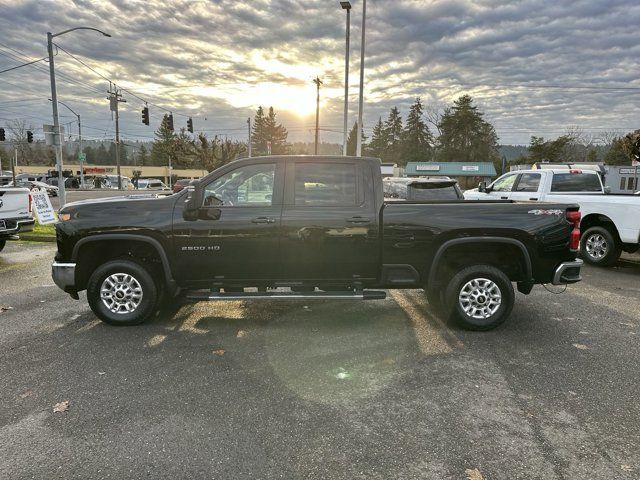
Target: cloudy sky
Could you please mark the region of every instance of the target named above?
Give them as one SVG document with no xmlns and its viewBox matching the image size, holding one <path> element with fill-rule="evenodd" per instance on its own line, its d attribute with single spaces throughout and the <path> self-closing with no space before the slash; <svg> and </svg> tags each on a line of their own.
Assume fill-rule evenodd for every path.
<svg viewBox="0 0 640 480">
<path fill-rule="evenodd" d="M 88 1 L 0 0 L 0 70 L 46 56 L 46 34 L 78 26 L 93 26 L 112 34 L 110 39 L 90 31 L 76 31 L 54 39 L 60 48 L 55 59 L 59 98 L 83 116 L 83 135 L 90 138 L 113 138 L 114 126 L 106 97 L 110 79 L 123 89 L 121 128 L 124 139 L 151 139 L 164 112 L 173 111 L 176 127 L 185 126 L 187 117 L 192 115 L 196 131 L 246 139 L 246 121 L 258 105 L 273 106 L 290 132 L 290 140 L 312 141 L 315 116 L 315 87 L 311 80 L 318 74 L 324 82 L 321 94 L 321 140 L 341 142 L 344 83 L 345 13 L 334 0 L 175 1 Z M 572 125 L 595 137 L 612 130 L 625 131 L 639 128 L 640 84 L 640 3 L 635 0 L 560 1 L 556 0 L 444 0 L 369 0 L 367 7 L 365 77 L 365 132 L 369 132 L 379 116 L 386 117 L 390 108 L 397 105 L 404 115 L 416 95 L 433 110 L 441 109 L 463 93 L 471 94 L 498 132 L 502 144 L 527 144 L 531 135 L 556 137 Z M 36 128 L 51 122 L 48 64 L 43 62 L 0 74 L 0 126 L 13 119 L 24 119 Z M 357 117 L 362 1 L 352 0 L 350 125 Z M 139 115 L 144 100 L 150 104 L 151 126 L 142 125 Z M 61 123 L 74 120 L 63 106 Z M 69 125 L 67 130 L 75 134 L 76 126 Z"/>
</svg>

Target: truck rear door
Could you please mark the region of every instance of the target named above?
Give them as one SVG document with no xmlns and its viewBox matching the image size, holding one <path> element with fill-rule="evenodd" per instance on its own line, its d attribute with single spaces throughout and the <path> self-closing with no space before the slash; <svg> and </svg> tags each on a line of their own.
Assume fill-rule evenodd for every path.
<svg viewBox="0 0 640 480">
<path fill-rule="evenodd" d="M 281 254 L 283 275 L 286 279 L 329 282 L 333 280 L 340 282 L 377 278 L 380 263 L 378 249 L 378 222 L 373 189 L 372 173 L 365 162 L 345 158 L 321 159 L 311 157 L 307 159 L 297 158 L 287 162 L 282 220 Z"/>
<path fill-rule="evenodd" d="M 542 188 L 541 173 L 536 173 L 526 172 L 518 175 L 514 185 L 513 191 L 511 192 L 510 199 L 517 201 L 539 201 L 541 198 L 541 193 L 540 189 Z"/>
</svg>

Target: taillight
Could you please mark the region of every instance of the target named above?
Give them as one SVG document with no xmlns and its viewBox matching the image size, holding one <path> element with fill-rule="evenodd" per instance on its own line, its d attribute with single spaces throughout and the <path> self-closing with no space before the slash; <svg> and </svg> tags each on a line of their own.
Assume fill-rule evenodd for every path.
<svg viewBox="0 0 640 480">
<path fill-rule="evenodd" d="M 567 210 L 566 213 L 566 218 L 569 222 L 573 224 L 573 228 L 570 235 L 569 248 L 573 251 L 578 251 L 580 244 L 580 225 L 581 215 L 580 211 L 576 210 Z"/>
<path fill-rule="evenodd" d="M 30 193 L 28 196 L 28 212 L 31 213 L 32 213 L 32 197 Z"/>
<path fill-rule="evenodd" d="M 582 172 L 581 170 L 577 169 L 573 169 L 569 170 L 569 173 L 572 174 L 581 174 Z"/>
</svg>

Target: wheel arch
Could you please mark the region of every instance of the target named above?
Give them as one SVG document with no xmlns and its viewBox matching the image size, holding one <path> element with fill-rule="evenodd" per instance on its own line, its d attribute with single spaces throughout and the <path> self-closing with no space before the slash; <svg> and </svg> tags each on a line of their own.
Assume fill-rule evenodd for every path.
<svg viewBox="0 0 640 480">
<path fill-rule="evenodd" d="M 617 242 L 621 243 L 620 236 L 615 224 L 611 218 L 606 215 L 598 213 L 592 213 L 587 215 L 581 219 L 580 227 L 581 233 L 585 232 L 590 228 L 595 226 L 599 226 L 605 228 L 611 232 Z"/>
<path fill-rule="evenodd" d="M 520 241 L 512 238 L 496 237 L 468 237 L 452 239 L 445 242 L 439 247 L 434 256 L 429 269 L 427 288 L 431 288 L 440 284 L 437 280 L 438 273 L 442 270 L 446 263 L 448 253 L 454 252 L 461 247 L 464 247 L 466 251 L 470 246 L 481 247 L 487 247 L 492 245 L 500 245 L 508 247 L 511 251 L 519 253 L 519 267 L 522 278 L 514 278 L 513 281 L 531 282 L 533 277 L 532 268 L 532 261 L 526 246 Z M 494 266 L 499 268 L 494 261 L 488 260 L 487 264 Z"/>
<path fill-rule="evenodd" d="M 146 253 L 151 254 L 153 261 L 158 263 L 162 271 L 165 286 L 171 295 L 177 292 L 177 284 L 173 278 L 170 263 L 165 250 L 158 240 L 149 236 L 133 234 L 99 234 L 80 239 L 74 246 L 71 257 L 71 262 L 79 264 L 76 271 L 76 282 L 82 290 L 85 286 L 91 273 L 90 270 L 102 261 L 106 261 L 128 255 L 135 258 Z M 89 253 L 95 253 L 97 249 L 99 253 L 97 258 L 91 258 Z M 100 247 L 108 246 L 108 253 L 100 251 Z M 83 265 L 82 259 L 89 260 L 88 265 Z"/>
</svg>

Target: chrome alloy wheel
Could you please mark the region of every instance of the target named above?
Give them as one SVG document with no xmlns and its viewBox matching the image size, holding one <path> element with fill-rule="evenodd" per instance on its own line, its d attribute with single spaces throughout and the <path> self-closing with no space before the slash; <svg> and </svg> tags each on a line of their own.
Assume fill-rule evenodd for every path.
<svg viewBox="0 0 640 480">
<path fill-rule="evenodd" d="M 586 250 L 588 255 L 595 260 L 599 260 L 603 258 L 608 252 L 609 246 L 604 236 L 598 233 L 594 233 L 588 237 L 585 243 Z"/>
<path fill-rule="evenodd" d="M 486 319 L 494 315 L 500 307 L 502 300 L 501 292 L 497 284 L 490 280 L 485 278 L 476 278 L 467 282 L 461 289 L 459 293 L 459 304 L 466 315 L 475 319 Z"/>
<path fill-rule="evenodd" d="M 111 312 L 119 314 L 125 314 L 133 312 L 138 308 L 142 300 L 143 294 L 141 285 L 132 275 L 123 273 L 115 273 L 106 278 L 103 282 L 100 289 L 100 297 L 103 303 Z"/>
</svg>

